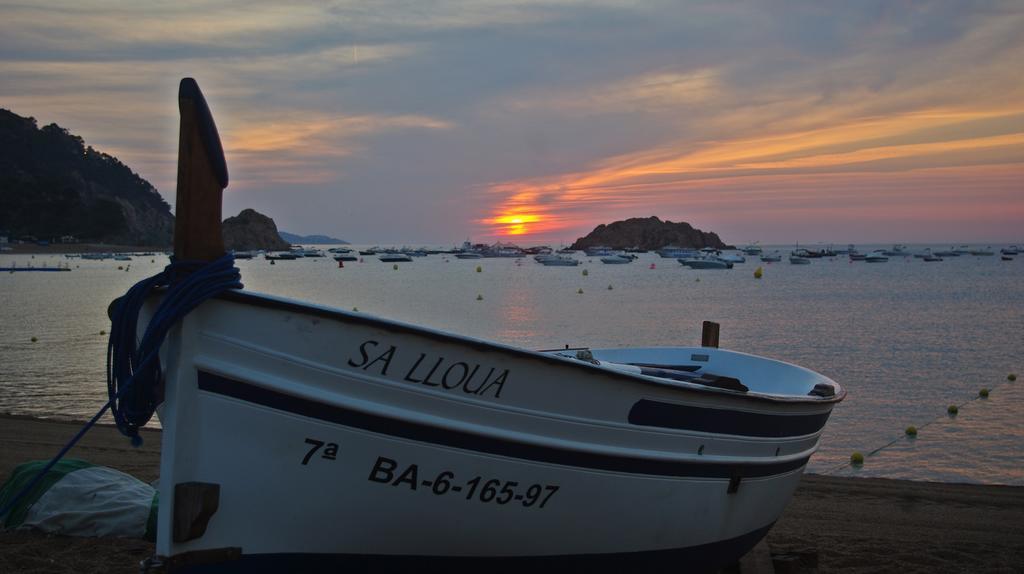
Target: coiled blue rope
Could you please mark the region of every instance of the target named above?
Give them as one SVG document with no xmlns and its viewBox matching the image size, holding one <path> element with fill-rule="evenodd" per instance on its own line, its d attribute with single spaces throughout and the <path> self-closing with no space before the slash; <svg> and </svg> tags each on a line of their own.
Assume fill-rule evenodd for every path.
<svg viewBox="0 0 1024 574">
<path fill-rule="evenodd" d="M 205 300 L 227 290 L 242 288 L 239 270 L 233 266 L 235 260 L 230 253 L 212 262 L 174 261 L 159 274 L 136 284 L 117 303 L 113 313 L 107 356 L 107 379 L 110 410 L 119 431 L 133 440 L 133 444 L 140 444 L 138 430 L 150 420 L 161 399 L 163 382 L 158 355 L 160 347 L 171 327 Z M 136 347 L 138 316 L 143 305 L 155 289 L 167 287 L 167 291 L 151 318 L 144 334 Z"/>
<path fill-rule="evenodd" d="M 172 261 L 161 273 L 139 282 L 112 305 L 111 326 L 107 355 L 107 373 L 108 401 L 31 481 L 0 510 L 0 518 L 6 516 L 24 495 L 31 491 L 42 478 L 96 423 L 109 408 L 119 432 L 131 438 L 134 447 L 143 444 L 138 431 L 150 420 L 162 398 L 163 377 L 159 362 L 159 350 L 169 330 L 186 315 L 206 300 L 228 290 L 243 288 L 239 271 L 234 265 L 234 255 L 227 254 L 212 262 L 190 261 Z M 137 342 L 139 313 L 154 289 L 166 288 L 163 298 L 154 313 L 141 339 Z"/>
</svg>

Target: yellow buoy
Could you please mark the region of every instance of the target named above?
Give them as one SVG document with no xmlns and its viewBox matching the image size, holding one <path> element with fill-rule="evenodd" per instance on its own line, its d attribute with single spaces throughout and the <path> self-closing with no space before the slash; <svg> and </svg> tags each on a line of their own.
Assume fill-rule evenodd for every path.
<svg viewBox="0 0 1024 574">
<path fill-rule="evenodd" d="M 357 312 L 359 311 L 357 307 L 353 307 L 352 310 L 353 312 Z"/>
<path fill-rule="evenodd" d="M 954 416 L 958 414 L 958 407 L 955 405 L 949 405 L 947 408 L 947 412 L 950 416 Z"/>
<path fill-rule="evenodd" d="M 478 301 L 482 301 L 483 299 L 482 294 L 478 294 L 476 300 Z"/>
<path fill-rule="evenodd" d="M 478 265 L 476 268 L 476 272 L 478 273 L 482 272 L 482 267 Z"/>
<path fill-rule="evenodd" d="M 581 288 L 579 288 L 577 292 L 579 294 L 583 294 L 583 289 Z"/>
<path fill-rule="evenodd" d="M 864 463 L 864 457 L 862 453 L 858 452 L 853 452 L 850 458 L 851 465 L 859 466 Z"/>
<path fill-rule="evenodd" d="M 1012 382 L 1016 381 L 1017 377 L 1018 376 L 1014 373 L 1010 373 L 1009 375 L 1008 373 L 1007 380 L 1011 382 Z"/>
<path fill-rule="evenodd" d="M 98 333 L 101 335 L 106 335 L 106 331 L 104 330 L 102 330 Z"/>
<path fill-rule="evenodd" d="M 979 392 L 979 397 L 984 398 L 988 398 L 989 396 L 989 392 L 990 392 L 988 388 L 981 388 Z"/>
<path fill-rule="evenodd" d="M 587 269 L 583 269 L 582 271 L 582 275 L 584 276 L 588 276 L 589 274 L 588 270 Z"/>
<path fill-rule="evenodd" d="M 762 278 L 763 274 L 763 270 L 760 266 L 755 270 L 754 275 L 754 277 L 758 279 Z"/>
<path fill-rule="evenodd" d="M 917 437 L 917 430 L 915 426 L 909 426 L 905 429 L 905 433 L 908 437 L 915 438 Z"/>
<path fill-rule="evenodd" d="M 31 342 L 33 342 L 34 343 L 38 341 L 37 337 L 33 336 L 32 338 L 31 336 Z"/>
<path fill-rule="evenodd" d="M 613 287 L 610 283 L 607 288 L 609 290 L 613 290 Z"/>
</svg>

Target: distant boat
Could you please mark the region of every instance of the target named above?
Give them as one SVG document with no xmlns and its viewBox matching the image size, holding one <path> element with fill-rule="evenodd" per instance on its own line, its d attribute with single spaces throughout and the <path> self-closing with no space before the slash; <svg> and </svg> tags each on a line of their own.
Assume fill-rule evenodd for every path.
<svg viewBox="0 0 1024 574">
<path fill-rule="evenodd" d="M 880 252 L 887 256 L 894 257 L 903 256 L 908 256 L 912 254 L 907 250 L 906 245 L 899 244 L 895 244 L 891 249 Z"/>
<path fill-rule="evenodd" d="M 276 260 L 294 260 L 299 258 L 300 256 L 294 253 L 290 252 L 278 252 L 276 253 L 269 253 L 265 254 L 265 259 L 273 261 Z"/>
<path fill-rule="evenodd" d="M 539 263 L 545 266 L 576 266 L 580 264 L 580 261 L 571 257 L 562 255 L 553 255 L 550 254 L 546 255 L 539 255 L 534 258 Z"/>
<path fill-rule="evenodd" d="M 483 254 L 476 252 L 460 252 L 454 254 L 456 258 L 461 259 L 483 259 Z"/>
<path fill-rule="evenodd" d="M 356 261 L 360 258 L 354 255 L 341 253 L 343 254 L 334 255 L 333 259 L 340 262 L 349 261 Z"/>
<path fill-rule="evenodd" d="M 1001 260 L 1006 261 L 1013 261 L 1014 259 L 1012 256 L 1008 255 L 1001 255 Z"/>
<path fill-rule="evenodd" d="M 655 251 L 661 258 L 671 258 L 676 259 L 693 257 L 697 255 L 697 250 L 690 248 L 686 248 L 675 246 L 666 246 Z"/>
<path fill-rule="evenodd" d="M 382 262 L 410 262 L 413 260 L 411 256 L 407 254 L 403 253 L 383 253 L 378 256 L 378 259 Z"/>
<path fill-rule="evenodd" d="M 867 255 L 862 253 L 854 249 L 848 252 L 848 256 L 851 261 L 864 261 Z"/>
<path fill-rule="evenodd" d="M 626 256 L 622 255 L 614 255 L 607 257 L 603 257 L 600 259 L 602 263 L 607 264 L 625 264 L 633 262 L 633 257 Z"/>
<path fill-rule="evenodd" d="M 1012 256 L 1020 254 L 1020 249 L 1017 245 L 1012 245 L 1008 247 L 1001 249 L 1000 253 L 1003 255 L 1008 255 Z"/>
<path fill-rule="evenodd" d="M 976 256 L 991 256 L 995 254 L 991 247 L 984 249 L 979 249 L 971 250 L 969 254 Z"/>
<path fill-rule="evenodd" d="M 944 259 L 933 254 L 928 254 L 923 257 L 923 261 L 928 262 L 940 262 Z"/>
<path fill-rule="evenodd" d="M 783 256 L 777 251 L 770 254 L 761 253 L 760 260 L 765 263 L 781 262 Z"/>
<path fill-rule="evenodd" d="M 253 251 L 234 251 L 233 255 L 235 259 L 253 259 L 254 255 Z"/>
<path fill-rule="evenodd" d="M 761 255 L 763 253 L 763 249 L 758 245 L 752 244 L 743 248 L 742 250 L 746 255 L 755 256 Z"/>
<path fill-rule="evenodd" d="M 687 258 L 682 258 L 678 259 L 679 263 L 693 269 L 733 269 L 733 263 L 721 259 L 712 255 L 706 255 Z"/>
<path fill-rule="evenodd" d="M 116 261 L 131 261 L 132 257 L 128 255 L 118 254 L 120 255 L 116 255 L 112 258 Z"/>
<path fill-rule="evenodd" d="M 811 262 L 809 258 L 804 256 L 798 255 L 794 251 L 789 257 L 789 263 L 797 265 L 809 265 Z"/>
<path fill-rule="evenodd" d="M 884 262 L 888 262 L 889 258 L 886 251 L 879 250 L 870 253 L 865 256 L 865 261 L 871 263 Z"/>
<path fill-rule="evenodd" d="M 938 257 L 956 257 L 960 256 L 960 253 L 952 248 L 948 250 L 938 251 L 934 252 L 934 255 Z"/>
<path fill-rule="evenodd" d="M 71 267 L 63 267 L 59 266 L 55 267 L 36 267 L 30 266 L 20 267 L 15 266 L 11 267 L 0 267 L 0 272 L 14 273 L 15 272 L 62 272 L 71 271 Z"/>
<path fill-rule="evenodd" d="M 595 246 L 591 247 L 584 248 L 585 255 L 593 257 L 608 256 L 613 255 L 614 251 L 610 247 L 602 246 Z"/>
<path fill-rule="evenodd" d="M 717 257 L 721 260 L 736 264 L 737 263 L 745 263 L 746 259 L 743 255 L 735 254 L 718 254 Z"/>
</svg>

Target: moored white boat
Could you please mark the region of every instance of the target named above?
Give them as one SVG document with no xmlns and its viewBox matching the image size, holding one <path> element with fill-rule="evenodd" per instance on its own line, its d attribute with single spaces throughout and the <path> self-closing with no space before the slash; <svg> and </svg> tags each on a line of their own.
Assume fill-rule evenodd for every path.
<svg viewBox="0 0 1024 574">
<path fill-rule="evenodd" d="M 539 255 L 535 256 L 535 260 L 539 263 L 545 266 L 576 266 L 580 264 L 580 261 L 570 256 L 550 254 L 546 254 L 544 255 Z"/>
<path fill-rule="evenodd" d="M 378 255 L 378 259 L 382 262 L 409 262 L 413 261 L 412 257 L 405 253 L 382 253 Z"/>
<path fill-rule="evenodd" d="M 722 259 L 712 255 L 701 255 L 692 257 L 678 259 L 679 263 L 687 267 L 694 269 L 733 269 L 733 263 Z"/>
<path fill-rule="evenodd" d="M 809 265 L 811 262 L 809 258 L 804 256 L 798 255 L 795 251 L 790 254 L 789 259 L 790 264 L 804 265 Z"/>
<path fill-rule="evenodd" d="M 601 262 L 605 264 L 625 264 L 632 263 L 635 257 L 624 255 L 613 255 L 609 256 L 600 258 Z"/>
<path fill-rule="evenodd" d="M 161 350 L 160 420 L 163 425 L 156 563 L 171 571 L 203 570 L 220 572 L 341 570 L 368 571 L 516 571 L 554 568 L 595 572 L 644 572 L 713 569 L 734 562 L 758 542 L 780 516 L 817 444 L 832 408 L 846 393 L 829 378 L 788 363 L 710 347 L 558 350 L 535 352 L 372 316 L 244 291 L 227 291 L 197 306 L 171 331 Z M 198 188 L 214 188 L 218 201 L 227 176 L 216 171 L 220 145 L 199 88 L 188 78 L 181 83 L 182 149 L 178 206 L 185 205 Z M 218 228 L 199 241 L 177 241 L 179 259 L 214 257 L 223 251 Z M 181 213 L 208 215 L 203 223 L 219 225 L 219 211 L 181 209 Z M 139 324 L 144 327 L 164 291 L 153 294 Z M 178 230 L 201 227 L 180 217 Z M 204 156 L 212 166 L 193 165 Z"/>
<path fill-rule="evenodd" d="M 887 252 L 879 250 L 869 253 L 865 256 L 864 261 L 869 263 L 888 262 L 890 257 L 886 254 Z"/>
</svg>

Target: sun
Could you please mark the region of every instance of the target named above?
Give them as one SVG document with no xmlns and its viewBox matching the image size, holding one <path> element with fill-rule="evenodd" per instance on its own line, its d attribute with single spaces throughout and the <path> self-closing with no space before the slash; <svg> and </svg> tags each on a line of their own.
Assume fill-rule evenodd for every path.
<svg viewBox="0 0 1024 574">
<path fill-rule="evenodd" d="M 535 224 L 542 221 L 541 216 L 535 214 L 513 213 L 492 218 L 487 222 L 493 225 L 500 226 L 499 231 L 499 235 L 511 236 L 528 234 L 531 230 L 531 224 Z"/>
</svg>

